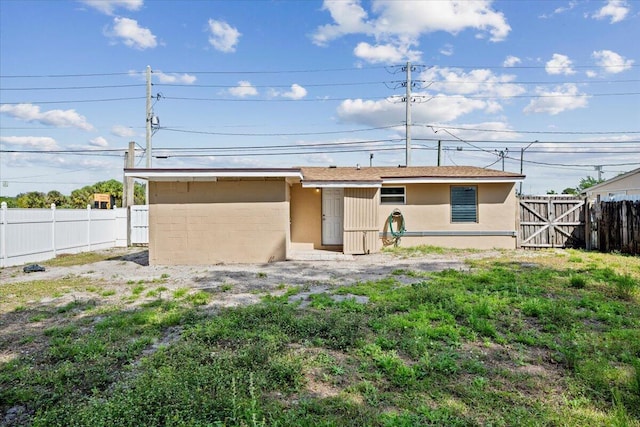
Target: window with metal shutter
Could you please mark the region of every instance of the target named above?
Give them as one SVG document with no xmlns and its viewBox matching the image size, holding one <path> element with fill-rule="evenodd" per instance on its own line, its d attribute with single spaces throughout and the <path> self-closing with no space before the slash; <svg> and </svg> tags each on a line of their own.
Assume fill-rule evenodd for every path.
<svg viewBox="0 0 640 427">
<path fill-rule="evenodd" d="M 455 223 L 466 222 L 477 222 L 477 187 L 473 186 L 451 186 L 451 221 Z"/>
</svg>

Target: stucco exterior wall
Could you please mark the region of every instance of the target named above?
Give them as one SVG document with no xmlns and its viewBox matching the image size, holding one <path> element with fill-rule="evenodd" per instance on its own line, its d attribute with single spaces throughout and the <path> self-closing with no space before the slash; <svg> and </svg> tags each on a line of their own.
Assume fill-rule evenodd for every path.
<svg viewBox="0 0 640 427">
<path fill-rule="evenodd" d="M 594 189 L 587 189 L 586 192 L 589 200 L 597 200 L 599 197 L 603 199 L 611 195 L 640 195 L 640 172 L 628 176 L 615 181 L 602 183 Z"/>
<path fill-rule="evenodd" d="M 405 186 L 406 204 L 380 204 L 379 226 L 381 231 L 388 233 L 383 238 L 383 243 L 389 244 L 392 237 L 389 233 L 388 218 L 393 209 L 399 209 L 403 214 L 407 233 L 400 241 L 400 246 L 411 246 L 423 244 L 459 248 L 505 248 L 512 249 L 516 247 L 515 233 L 516 229 L 517 200 L 514 183 L 476 184 L 477 190 L 478 221 L 474 223 L 451 223 L 451 207 L 450 184 L 413 184 Z"/>
<path fill-rule="evenodd" d="M 290 187 L 291 207 L 291 243 L 301 243 L 312 244 L 314 248 L 318 249 L 322 247 L 322 200 L 321 191 L 314 188 L 303 188 L 301 184 L 294 184 Z"/>
<path fill-rule="evenodd" d="M 149 261 L 151 265 L 173 265 L 180 264 L 191 265 L 221 263 L 264 262 L 286 259 L 289 224 L 289 205 L 285 179 L 268 180 L 235 180 L 211 182 L 150 182 L 149 245 Z"/>
</svg>

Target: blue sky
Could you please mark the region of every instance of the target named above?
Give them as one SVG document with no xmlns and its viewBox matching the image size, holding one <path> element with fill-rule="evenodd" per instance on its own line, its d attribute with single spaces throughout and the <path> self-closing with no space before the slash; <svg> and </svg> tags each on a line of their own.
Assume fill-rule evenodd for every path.
<svg viewBox="0 0 640 427">
<path fill-rule="evenodd" d="M 640 2 L 620 0 L 596 1 L 398 1 L 277 1 L 167 1 L 133 0 L 23 1 L 2 0 L 0 10 L 0 195 L 9 196 L 28 191 L 70 190 L 102 180 L 122 178 L 123 154 L 130 140 L 137 143 L 136 164 L 145 167 L 145 68 L 152 68 L 153 115 L 161 121 L 152 138 L 153 167 L 269 167 L 351 165 L 397 166 L 405 163 L 405 65 L 412 62 L 411 165 L 436 165 L 438 140 L 442 141 L 441 164 L 484 166 L 518 172 L 524 148 L 524 193 L 542 193 L 574 186 L 600 166 L 605 179 L 640 166 Z"/>
</svg>

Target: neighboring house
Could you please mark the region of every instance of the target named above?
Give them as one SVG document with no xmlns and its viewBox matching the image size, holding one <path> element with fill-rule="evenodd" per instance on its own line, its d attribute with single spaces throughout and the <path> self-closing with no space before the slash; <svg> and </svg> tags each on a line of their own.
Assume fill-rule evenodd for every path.
<svg viewBox="0 0 640 427">
<path fill-rule="evenodd" d="M 623 199 L 629 196 L 633 196 L 640 197 L 640 168 L 638 168 L 583 190 L 582 194 L 586 194 L 588 200 L 598 202 L 602 200 L 618 200 Z"/>
<path fill-rule="evenodd" d="M 408 246 L 423 244 L 462 248 L 515 248 L 517 207 L 515 184 L 525 177 L 518 174 L 474 167 L 308 167 L 277 169 L 125 169 L 125 176 L 148 180 L 149 186 L 149 264 L 209 264 L 221 262 L 265 262 L 284 259 L 295 250 L 331 249 L 350 254 L 377 253 L 384 245 L 393 244 Z M 390 231 L 400 232 L 403 220 L 406 230 L 398 241 Z"/>
</svg>

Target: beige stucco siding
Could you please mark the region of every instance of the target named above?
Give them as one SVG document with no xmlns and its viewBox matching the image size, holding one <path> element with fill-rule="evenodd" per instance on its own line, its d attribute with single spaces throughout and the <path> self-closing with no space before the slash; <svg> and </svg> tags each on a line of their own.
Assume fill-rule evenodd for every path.
<svg viewBox="0 0 640 427">
<path fill-rule="evenodd" d="M 223 262 L 267 262 L 271 260 L 284 260 L 286 256 L 288 236 L 289 203 L 287 199 L 286 183 L 282 180 L 236 180 L 212 182 L 152 182 L 150 186 L 150 217 L 149 231 L 150 235 L 149 254 L 150 264 L 209 264 Z"/>
<path fill-rule="evenodd" d="M 606 182 L 597 186 L 593 189 L 587 189 L 586 192 L 590 200 L 597 200 L 599 196 L 602 200 L 603 199 L 609 196 L 618 195 L 640 195 L 640 172 L 609 182 Z"/>
<path fill-rule="evenodd" d="M 401 238 L 401 246 L 426 244 L 449 247 L 468 248 L 515 248 L 516 242 L 515 237 L 503 234 L 516 231 L 516 197 L 513 183 L 476 184 L 478 202 L 477 206 L 478 218 L 477 223 L 451 223 L 451 213 L 450 184 L 411 184 L 405 186 L 406 204 L 380 205 L 380 216 L 379 221 L 380 229 L 389 232 L 388 218 L 393 209 L 399 209 L 404 216 L 407 235 Z M 387 235 L 383 240 L 388 240 L 391 236 Z M 410 234 L 426 234 L 421 236 Z"/>
<path fill-rule="evenodd" d="M 379 250 L 378 214 L 379 210 L 379 190 L 376 188 L 345 188 L 344 193 L 344 217 L 343 252 L 346 254 L 359 254 L 374 253 Z"/>
<path fill-rule="evenodd" d="M 322 223 L 322 205 L 322 200 L 321 191 L 314 188 L 304 188 L 299 184 L 294 184 L 290 187 L 291 201 L 291 243 L 308 244 L 313 248 L 322 248 Z"/>
</svg>

